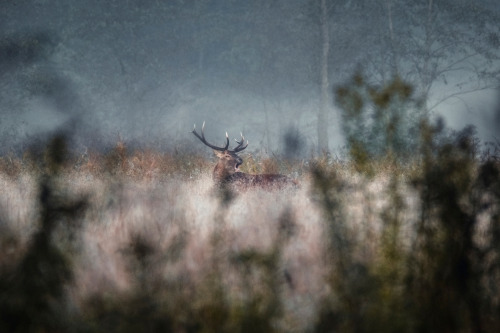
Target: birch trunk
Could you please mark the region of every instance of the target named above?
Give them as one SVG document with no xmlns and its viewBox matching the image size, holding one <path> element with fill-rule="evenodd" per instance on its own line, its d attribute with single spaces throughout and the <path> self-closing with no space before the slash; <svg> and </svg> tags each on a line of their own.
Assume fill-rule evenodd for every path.
<svg viewBox="0 0 500 333">
<path fill-rule="evenodd" d="M 328 150 L 328 111 L 330 102 L 328 74 L 328 60 L 330 45 L 329 36 L 328 13 L 326 2 L 326 0 L 321 0 L 321 15 L 320 19 L 322 43 L 321 66 L 321 95 L 320 106 L 318 112 L 317 134 L 318 136 L 318 149 L 320 153 L 327 152 Z"/>
</svg>

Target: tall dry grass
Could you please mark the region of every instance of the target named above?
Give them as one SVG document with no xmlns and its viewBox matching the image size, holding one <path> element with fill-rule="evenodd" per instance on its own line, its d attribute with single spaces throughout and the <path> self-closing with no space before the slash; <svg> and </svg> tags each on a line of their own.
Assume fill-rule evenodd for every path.
<svg viewBox="0 0 500 333">
<path fill-rule="evenodd" d="M 214 187 L 210 176 L 213 163 L 203 157 L 143 151 L 130 151 L 122 142 L 107 154 L 91 153 L 70 157 L 64 154 L 64 141 L 57 137 L 40 159 L 4 157 L 0 164 L 1 249 L 0 264 L 0 330 L 12 332 L 36 331 L 135 332 L 282 332 L 463 330 L 481 329 L 491 331 L 500 325 L 492 315 L 499 308 L 498 277 L 498 197 L 498 163 L 491 159 L 485 162 L 467 158 L 467 149 L 458 145 L 443 146 L 440 153 L 424 152 L 422 160 L 403 165 L 389 158 L 361 166 L 324 157 L 315 160 L 284 164 L 272 159 L 250 161 L 248 168 L 282 171 L 299 176 L 300 188 L 279 191 L 251 190 L 226 196 Z M 467 216 L 455 216 L 446 207 L 467 211 Z M 462 229 L 461 222 L 472 220 L 475 230 Z M 432 301 L 451 309 L 435 311 Z M 475 302 L 481 313 L 476 313 L 468 302 Z M 450 227 L 446 215 L 459 224 Z M 433 310 L 439 318 L 426 319 Z M 453 270 L 464 264 L 465 273 Z M 464 240 L 471 240 L 473 244 L 460 245 Z"/>
</svg>

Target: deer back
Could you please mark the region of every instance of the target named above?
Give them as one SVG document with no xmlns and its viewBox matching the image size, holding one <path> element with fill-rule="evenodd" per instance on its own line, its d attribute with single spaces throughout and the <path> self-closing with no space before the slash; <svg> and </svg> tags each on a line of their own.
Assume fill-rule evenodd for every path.
<svg viewBox="0 0 500 333">
<path fill-rule="evenodd" d="M 277 174 L 249 174 L 241 172 L 236 172 L 227 178 L 227 182 L 234 184 L 234 187 L 241 189 L 255 188 L 268 189 L 277 189 L 294 188 L 298 187 L 298 183 L 294 180 L 285 175 Z"/>
</svg>

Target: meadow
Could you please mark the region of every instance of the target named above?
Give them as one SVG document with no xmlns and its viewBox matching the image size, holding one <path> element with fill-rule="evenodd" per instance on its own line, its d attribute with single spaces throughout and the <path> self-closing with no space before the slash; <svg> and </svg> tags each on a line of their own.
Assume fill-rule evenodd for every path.
<svg viewBox="0 0 500 333">
<path fill-rule="evenodd" d="M 244 154 L 243 172 L 280 172 L 296 178 L 301 187 L 281 190 L 251 189 L 237 192 L 215 187 L 210 175 L 215 161 L 203 156 L 128 149 L 122 142 L 107 153 L 67 154 L 63 137 L 56 137 L 42 153 L 4 156 L 0 161 L 0 332 L 333 332 L 497 331 L 500 327 L 500 201 L 500 171 L 498 145 L 486 155 L 478 156 L 468 136 L 458 136 L 439 144 L 430 139 L 422 144 L 419 158 L 403 163 L 389 155 L 377 160 L 361 161 L 336 159 L 326 155 L 304 160 L 287 161 Z"/>
</svg>

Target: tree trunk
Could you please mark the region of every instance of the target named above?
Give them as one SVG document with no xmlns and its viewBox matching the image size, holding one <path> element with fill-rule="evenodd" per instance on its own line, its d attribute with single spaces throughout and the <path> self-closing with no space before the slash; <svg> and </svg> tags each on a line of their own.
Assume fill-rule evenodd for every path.
<svg viewBox="0 0 500 333">
<path fill-rule="evenodd" d="M 388 18 L 389 30 L 390 37 L 391 57 L 391 67 L 392 73 L 391 73 L 393 77 L 399 74 L 398 63 L 398 57 L 396 47 L 396 43 L 394 33 L 393 20 L 392 9 L 392 5 L 391 0 L 386 0 L 387 14 Z"/>
<path fill-rule="evenodd" d="M 330 46 L 329 36 L 328 13 L 326 2 L 326 0 L 321 0 L 321 15 L 320 20 L 322 44 L 321 65 L 321 95 L 320 106 L 318 112 L 318 122 L 317 126 L 318 142 L 318 149 L 320 153 L 327 152 L 328 150 L 328 112 L 330 101 L 329 95 L 330 96 L 328 76 L 328 58 Z"/>
<path fill-rule="evenodd" d="M 431 57 L 432 52 L 431 48 L 433 40 L 432 32 L 433 18 L 433 0 L 429 0 L 428 3 L 427 14 L 427 18 L 425 28 L 425 53 L 423 59 L 424 62 L 422 70 L 421 81 L 421 85 L 419 93 L 419 97 L 423 99 L 425 107 L 423 111 L 428 112 L 428 105 L 427 107 L 429 93 L 432 83 L 435 79 L 433 72 L 436 70 L 432 70 Z"/>
</svg>

